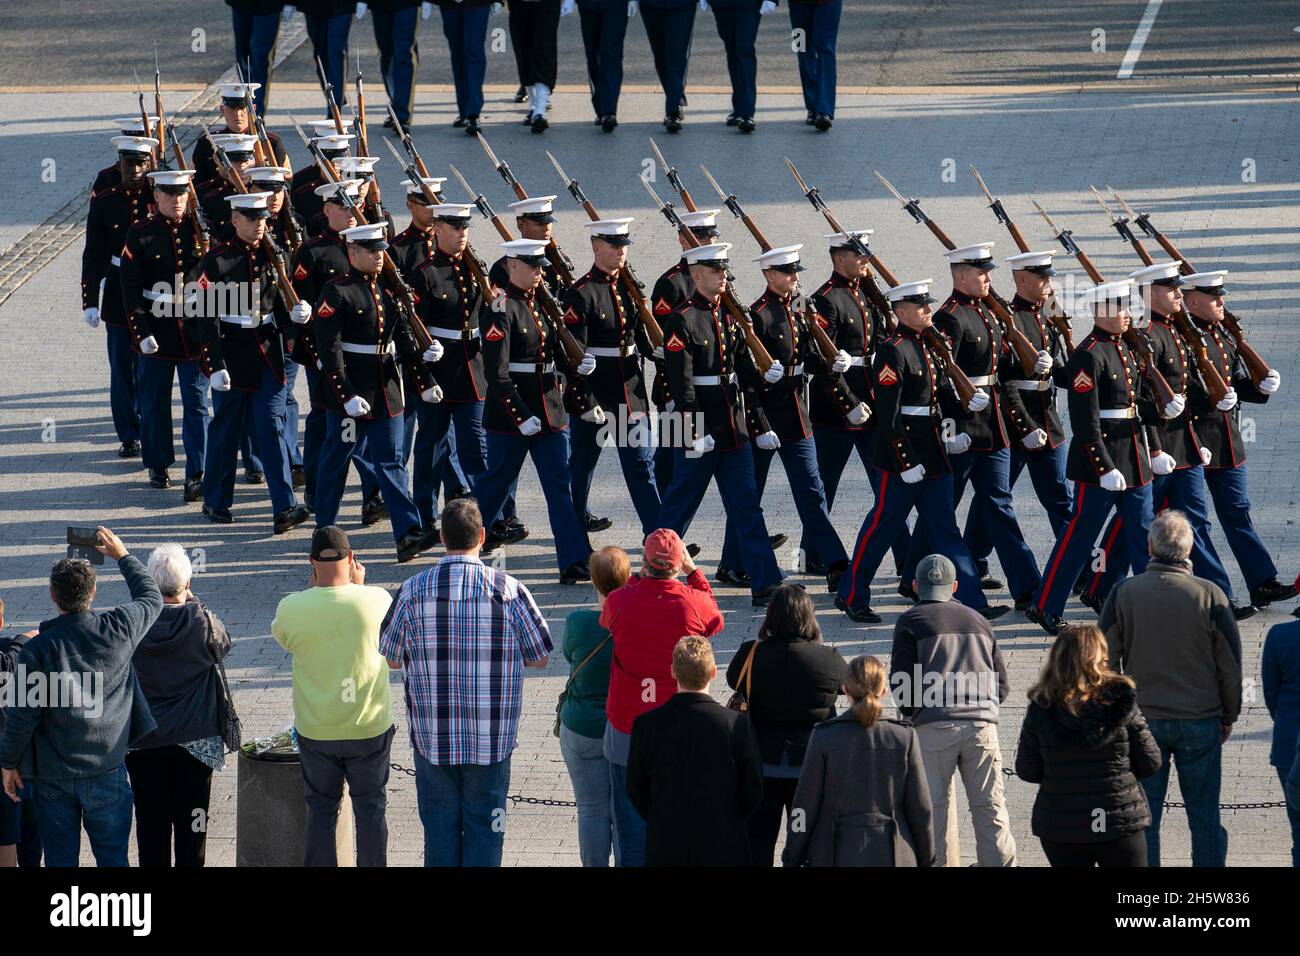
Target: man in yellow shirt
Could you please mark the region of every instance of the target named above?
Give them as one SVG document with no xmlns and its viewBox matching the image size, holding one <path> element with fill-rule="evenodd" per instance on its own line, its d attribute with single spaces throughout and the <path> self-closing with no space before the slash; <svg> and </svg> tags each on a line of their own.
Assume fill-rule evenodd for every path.
<svg viewBox="0 0 1300 956">
<path fill-rule="evenodd" d="M 307 808 L 305 866 L 337 866 L 335 833 L 344 780 L 348 783 L 355 821 L 357 866 L 385 866 L 387 845 L 386 802 L 390 750 L 394 731 L 389 688 L 389 667 L 378 649 L 381 627 L 392 601 L 384 588 L 364 585 L 364 568 L 352 553 L 346 534 L 336 526 L 316 528 L 311 544 L 312 587 L 280 600 L 272 626 L 272 636 L 292 657 L 293 701 Z"/>
</svg>

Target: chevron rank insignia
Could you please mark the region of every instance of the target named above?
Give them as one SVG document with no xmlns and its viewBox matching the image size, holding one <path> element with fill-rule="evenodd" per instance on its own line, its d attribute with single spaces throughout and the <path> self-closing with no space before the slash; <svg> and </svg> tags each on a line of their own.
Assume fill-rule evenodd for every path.
<svg viewBox="0 0 1300 956">
<path fill-rule="evenodd" d="M 493 323 L 484 334 L 484 338 L 489 341 L 498 341 L 504 338 L 505 333 L 498 323 Z"/>
<path fill-rule="evenodd" d="M 898 383 L 898 376 L 893 367 L 885 363 L 881 368 L 877 376 L 878 383 L 882 386 L 889 387 Z"/>
<path fill-rule="evenodd" d="M 309 272 L 303 263 L 299 263 L 294 272 L 294 279 L 303 280 L 309 276 Z"/>
<path fill-rule="evenodd" d="M 685 349 L 686 346 L 684 340 L 674 331 L 665 343 L 665 348 L 670 351 L 679 352 Z"/>
<path fill-rule="evenodd" d="M 1085 371 L 1081 370 L 1073 380 L 1072 386 L 1074 391 L 1082 394 L 1091 391 L 1095 385 L 1094 381 L 1090 375 Z"/>
<path fill-rule="evenodd" d="M 317 309 L 317 314 L 321 317 L 327 318 L 335 314 L 335 309 L 327 302 L 322 302 Z"/>
<path fill-rule="evenodd" d="M 661 296 L 654 304 L 653 310 L 656 315 L 663 315 L 668 313 L 671 311 L 671 307 L 663 297 Z"/>
</svg>

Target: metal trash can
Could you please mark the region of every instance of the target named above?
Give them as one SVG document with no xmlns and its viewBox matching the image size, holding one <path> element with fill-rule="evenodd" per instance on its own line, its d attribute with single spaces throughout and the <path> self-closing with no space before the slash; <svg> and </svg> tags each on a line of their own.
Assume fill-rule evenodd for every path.
<svg viewBox="0 0 1300 956">
<path fill-rule="evenodd" d="M 240 751 L 238 758 L 236 810 L 237 814 L 236 863 L 237 867 L 302 867 L 304 863 L 306 808 L 299 756 L 296 749 L 276 749 L 252 758 Z M 335 835 L 338 866 L 355 867 L 353 815 L 349 795 L 345 784 Z"/>
</svg>

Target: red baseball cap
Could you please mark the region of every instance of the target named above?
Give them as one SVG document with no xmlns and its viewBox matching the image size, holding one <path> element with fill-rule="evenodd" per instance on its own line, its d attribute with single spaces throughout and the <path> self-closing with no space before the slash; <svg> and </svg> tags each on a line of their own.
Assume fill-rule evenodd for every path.
<svg viewBox="0 0 1300 956">
<path fill-rule="evenodd" d="M 682 540 L 676 532 L 670 529 L 661 528 L 654 531 L 646 537 L 644 544 L 644 559 L 647 565 L 659 570 L 667 570 L 681 566 L 684 562 L 685 550 Z"/>
</svg>

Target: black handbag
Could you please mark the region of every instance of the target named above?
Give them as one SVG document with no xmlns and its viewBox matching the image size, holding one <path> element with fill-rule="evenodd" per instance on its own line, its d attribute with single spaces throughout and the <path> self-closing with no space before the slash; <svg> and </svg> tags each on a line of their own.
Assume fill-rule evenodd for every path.
<svg viewBox="0 0 1300 956">
<path fill-rule="evenodd" d="M 213 657 L 216 668 L 221 680 L 224 702 L 221 734 L 227 753 L 233 753 L 239 750 L 242 742 L 242 730 L 240 721 L 236 710 L 222 659 L 215 644 L 215 627 L 210 611 L 204 606 L 203 612 L 208 628 L 208 648 Z"/>
</svg>

